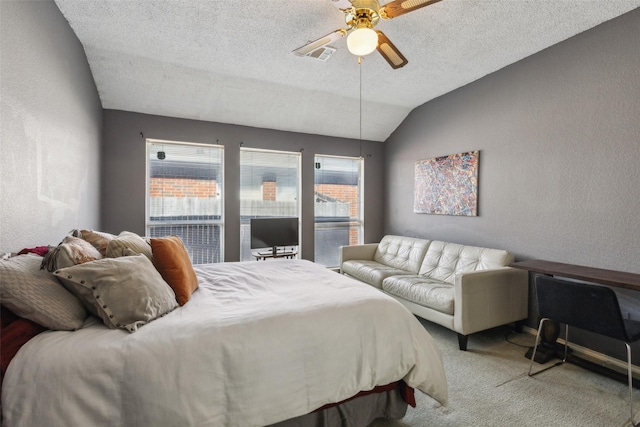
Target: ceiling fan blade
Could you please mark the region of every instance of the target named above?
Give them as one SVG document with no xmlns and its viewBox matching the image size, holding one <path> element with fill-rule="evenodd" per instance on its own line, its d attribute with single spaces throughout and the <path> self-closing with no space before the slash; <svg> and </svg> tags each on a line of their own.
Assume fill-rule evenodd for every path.
<svg viewBox="0 0 640 427">
<path fill-rule="evenodd" d="M 351 9 L 353 6 L 350 0 L 328 0 L 332 5 L 341 10 L 344 11 Z"/>
<path fill-rule="evenodd" d="M 382 18 L 387 19 L 391 19 L 396 17 L 413 11 L 438 2 L 442 0 L 395 0 L 388 3 L 381 7 L 379 13 Z"/>
<path fill-rule="evenodd" d="M 339 29 L 318 39 L 314 41 L 309 42 L 303 46 L 293 50 L 293 53 L 299 56 L 306 56 L 308 55 L 317 49 L 337 40 L 343 37 L 347 33 L 347 29 Z"/>
<path fill-rule="evenodd" d="M 385 34 L 380 31 L 376 30 L 376 32 L 378 35 L 378 41 L 377 50 L 391 66 L 392 68 L 397 69 L 402 67 L 408 63 L 408 61 L 404 56 L 388 38 Z"/>
</svg>

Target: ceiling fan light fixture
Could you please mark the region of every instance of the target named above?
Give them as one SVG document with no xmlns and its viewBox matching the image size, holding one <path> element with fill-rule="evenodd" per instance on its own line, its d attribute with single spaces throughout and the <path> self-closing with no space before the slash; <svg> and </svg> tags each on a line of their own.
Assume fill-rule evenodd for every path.
<svg viewBox="0 0 640 427">
<path fill-rule="evenodd" d="M 347 45 L 349 50 L 353 55 L 360 56 L 365 56 L 371 53 L 376 49 L 378 42 L 378 35 L 373 29 L 365 27 L 358 28 L 351 32 L 347 38 Z"/>
</svg>

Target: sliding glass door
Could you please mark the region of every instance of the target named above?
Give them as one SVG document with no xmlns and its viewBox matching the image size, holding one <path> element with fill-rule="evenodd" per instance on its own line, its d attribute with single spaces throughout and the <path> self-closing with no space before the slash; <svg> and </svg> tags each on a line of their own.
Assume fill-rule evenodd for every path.
<svg viewBox="0 0 640 427">
<path fill-rule="evenodd" d="M 330 267 L 337 267 L 339 263 L 339 247 L 362 243 L 363 217 L 362 201 L 363 163 L 361 158 L 316 155 L 315 162 L 315 262 Z"/>
</svg>

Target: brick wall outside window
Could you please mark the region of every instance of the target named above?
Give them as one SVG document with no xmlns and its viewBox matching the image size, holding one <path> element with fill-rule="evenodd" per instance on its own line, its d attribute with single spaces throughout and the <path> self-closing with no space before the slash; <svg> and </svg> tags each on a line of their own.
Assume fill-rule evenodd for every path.
<svg viewBox="0 0 640 427">
<path fill-rule="evenodd" d="M 264 181 L 262 184 L 262 200 L 270 200 L 274 201 L 276 200 L 276 196 L 277 184 L 275 181 Z"/>
<path fill-rule="evenodd" d="M 357 186 L 333 184 L 315 184 L 315 191 L 317 192 L 346 203 L 350 203 L 350 217 L 358 217 L 358 191 Z"/>
<path fill-rule="evenodd" d="M 357 218 L 359 215 L 358 208 L 359 210 L 358 201 L 358 190 L 357 186 L 350 185 L 330 184 L 315 184 L 315 190 L 316 192 L 349 204 L 350 218 Z M 350 245 L 354 245 L 358 244 L 358 229 L 356 228 L 350 227 L 349 236 Z"/>
<path fill-rule="evenodd" d="M 180 198 L 184 197 L 209 198 L 217 196 L 217 181 L 213 180 L 202 180 L 178 178 L 150 178 L 149 191 L 150 197 L 173 197 Z"/>
</svg>

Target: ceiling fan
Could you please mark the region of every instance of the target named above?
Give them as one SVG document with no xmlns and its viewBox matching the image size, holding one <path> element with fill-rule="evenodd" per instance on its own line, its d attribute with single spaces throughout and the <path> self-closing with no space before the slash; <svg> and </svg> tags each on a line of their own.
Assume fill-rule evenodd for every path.
<svg viewBox="0 0 640 427">
<path fill-rule="evenodd" d="M 378 30 L 373 30 L 381 18 L 386 20 L 391 19 L 435 3 L 442 0 L 394 0 L 380 7 L 378 0 L 327 0 L 333 5 L 342 11 L 345 15 L 346 28 L 339 29 L 294 50 L 293 53 L 299 56 L 308 56 L 319 49 L 349 34 L 347 38 L 347 44 L 350 52 L 357 56 L 365 56 L 377 49 L 387 62 L 395 69 L 402 67 L 409 62 L 384 33 Z"/>
</svg>

